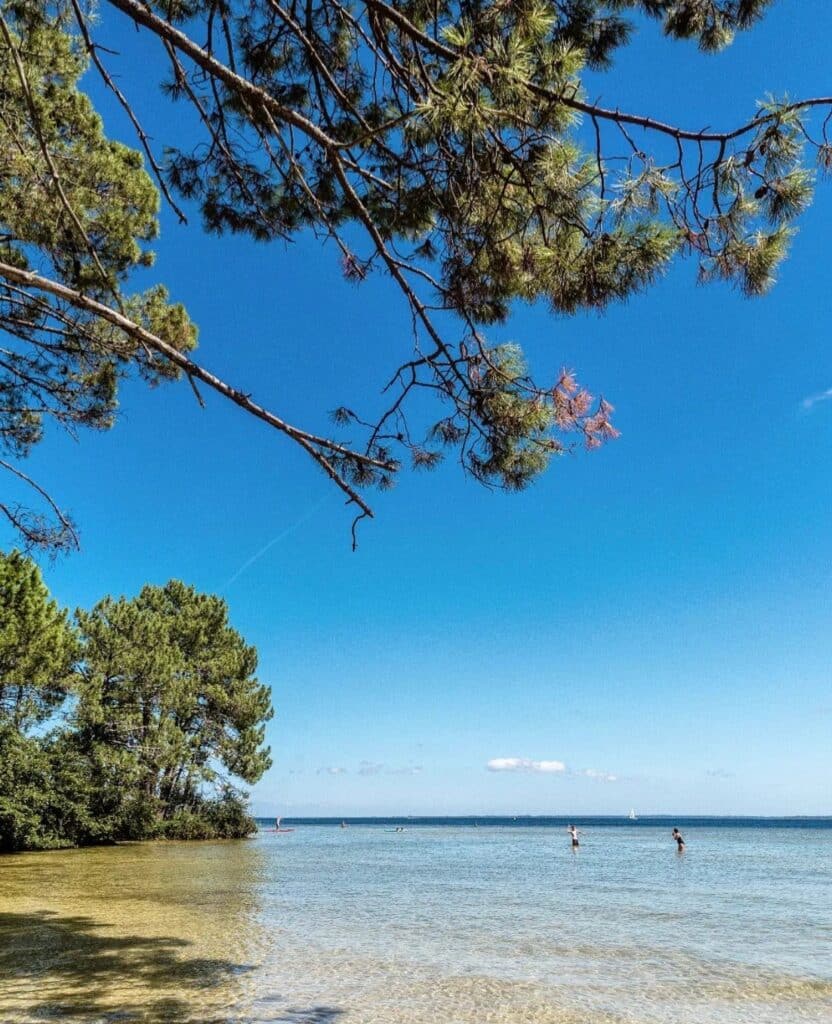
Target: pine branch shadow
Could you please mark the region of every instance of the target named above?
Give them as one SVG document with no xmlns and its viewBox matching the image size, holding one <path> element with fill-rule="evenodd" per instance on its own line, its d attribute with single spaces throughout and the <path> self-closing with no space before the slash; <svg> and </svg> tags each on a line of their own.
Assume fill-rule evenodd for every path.
<svg viewBox="0 0 832 1024">
<path fill-rule="evenodd" d="M 199 994 L 254 969 L 249 964 L 187 955 L 190 941 L 174 937 L 109 935 L 95 918 L 41 911 L 30 914 L 0 912 L 0 1021 L 24 1024 L 59 1021 L 69 1024 L 279 1024 L 334 1024 L 345 1011 L 327 1006 L 277 1008 L 243 1020 L 231 1010 L 220 1014 L 200 1011 Z"/>
<path fill-rule="evenodd" d="M 188 994 L 212 986 L 252 968 L 226 960 L 187 956 L 186 951 L 190 943 L 180 938 L 107 935 L 93 918 L 40 911 L 32 914 L 0 913 L 0 1020 L 58 1020 L 70 1022 L 161 1022 L 170 1023 L 191 1020 Z M 114 993 L 129 993 L 129 998 L 113 998 Z M 176 991 L 176 996 L 161 995 L 165 991 Z"/>
<path fill-rule="evenodd" d="M 290 1009 L 280 1016 L 272 1019 L 272 1024 L 332 1024 L 345 1012 L 340 1009 L 322 1006 L 303 1009 Z"/>
</svg>

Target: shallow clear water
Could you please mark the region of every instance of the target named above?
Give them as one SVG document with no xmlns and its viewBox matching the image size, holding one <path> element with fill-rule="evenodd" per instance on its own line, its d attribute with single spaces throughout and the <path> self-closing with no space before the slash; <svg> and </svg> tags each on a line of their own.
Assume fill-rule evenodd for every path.
<svg viewBox="0 0 832 1024">
<path fill-rule="evenodd" d="M 687 828 L 688 852 L 678 857 L 665 826 L 647 827 L 588 827 L 582 847 L 574 854 L 561 827 L 412 827 L 396 835 L 379 826 L 299 827 L 291 834 L 262 834 L 250 842 L 140 845 L 0 858 L 0 1020 L 14 1023 L 47 1021 L 294 1022 L 298 1024 L 509 1024 L 607 1024 L 761 1024 L 832 1021 L 832 829 Z"/>
</svg>

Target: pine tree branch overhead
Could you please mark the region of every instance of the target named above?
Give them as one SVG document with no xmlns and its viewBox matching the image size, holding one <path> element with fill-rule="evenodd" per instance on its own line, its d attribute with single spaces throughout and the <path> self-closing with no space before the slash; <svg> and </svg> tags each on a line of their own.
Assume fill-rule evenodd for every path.
<svg viewBox="0 0 832 1024">
<path fill-rule="evenodd" d="M 80 0 L 4 4 L 0 130 L 18 175 L 51 214 L 28 223 L 16 204 L 1 201 L 0 324 L 19 343 L 5 377 L 8 392 L 28 396 L 1 437 L 25 456 L 47 414 L 66 425 L 110 425 L 117 379 L 135 367 L 144 375 L 199 380 L 300 444 L 363 516 L 372 515 L 368 490 L 389 486 L 405 458 L 414 469 L 430 469 L 452 450 L 466 472 L 489 486 L 522 489 L 578 440 L 591 449 L 616 436 L 610 403 L 590 396 L 566 370 L 541 379 L 528 368 L 520 347 L 490 344 L 487 329 L 506 320 L 517 301 L 544 302 L 561 315 L 602 308 L 647 288 L 678 256 L 695 260 L 701 281 L 726 280 L 751 297 L 771 288 L 799 216 L 811 202 L 815 169 L 832 166 L 828 133 L 832 96 L 766 102 L 740 124 L 716 129 L 666 123 L 647 111 L 621 111 L 615 103 L 615 54 L 655 21 L 666 35 L 714 53 L 765 15 L 770 0 L 400 0 L 165 0 L 100 0 L 105 19 Z M 132 297 L 122 289 L 148 256 L 159 198 L 136 153 L 106 139 L 76 81 L 88 61 L 127 113 L 159 187 L 181 218 L 196 207 L 207 230 L 289 241 L 305 229 L 337 245 L 344 275 L 358 284 L 378 269 L 392 281 L 411 317 L 412 331 L 387 371 L 378 409 L 354 412 L 348 395 L 332 419 L 361 440 L 349 442 L 291 426 L 189 357 L 196 336 L 184 310 L 160 291 Z M 157 62 L 147 68 L 172 100 L 188 108 L 198 146 L 178 150 L 161 123 L 148 126 L 115 81 L 107 31 L 117 17 L 125 17 L 158 42 Z M 90 192 L 101 185 L 65 189 L 62 162 L 79 151 L 101 181 L 100 152 L 118 153 L 122 166 L 108 160 L 104 180 L 122 196 L 123 222 L 97 226 Z M 112 378 L 84 420 L 75 407 L 87 385 L 73 376 L 75 391 L 55 389 L 55 363 L 69 352 L 91 359 L 92 373 Z M 588 72 L 607 72 L 608 93 L 593 103 L 582 86 Z M 411 413 L 418 394 L 432 402 L 437 414 L 425 430 Z M 53 102 L 56 82 L 65 100 Z"/>
</svg>

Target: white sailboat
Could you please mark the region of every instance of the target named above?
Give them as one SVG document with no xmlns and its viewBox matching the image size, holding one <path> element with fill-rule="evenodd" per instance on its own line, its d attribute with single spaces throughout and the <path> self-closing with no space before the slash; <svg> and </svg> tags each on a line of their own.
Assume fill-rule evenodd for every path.
<svg viewBox="0 0 832 1024">
<path fill-rule="evenodd" d="M 638 820 L 637 817 L 635 810 L 632 807 L 629 812 L 628 819 L 632 821 Z"/>
</svg>

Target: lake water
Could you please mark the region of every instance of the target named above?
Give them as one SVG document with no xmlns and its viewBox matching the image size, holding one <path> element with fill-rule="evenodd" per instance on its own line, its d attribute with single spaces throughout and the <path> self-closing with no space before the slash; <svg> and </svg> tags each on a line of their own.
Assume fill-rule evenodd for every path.
<svg viewBox="0 0 832 1024">
<path fill-rule="evenodd" d="M 262 833 L 248 842 L 131 845 L 0 858 L 0 1022 L 15 1024 L 56 1020 L 89 1024 L 124 1022 L 291 1022 L 298 1024 L 779 1024 L 832 1021 L 832 822 L 785 827 L 764 823 L 684 822 L 688 851 L 679 857 L 669 835 L 672 822 L 619 825 L 588 821 L 582 847 L 573 853 L 561 822 L 468 823 L 408 823 L 405 833 L 387 832 L 394 824 L 301 825 L 291 834 Z"/>
</svg>

